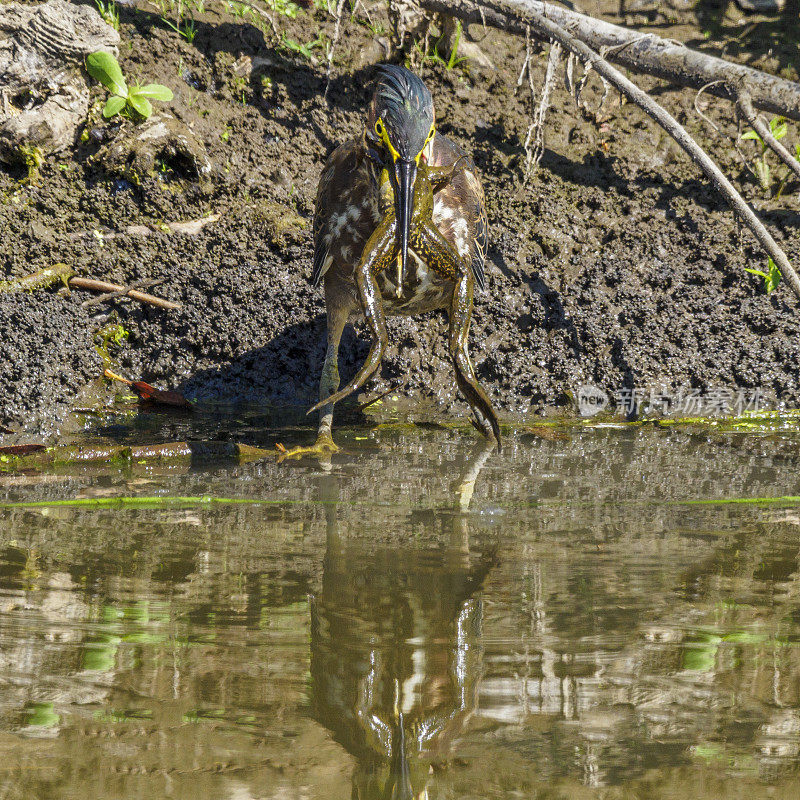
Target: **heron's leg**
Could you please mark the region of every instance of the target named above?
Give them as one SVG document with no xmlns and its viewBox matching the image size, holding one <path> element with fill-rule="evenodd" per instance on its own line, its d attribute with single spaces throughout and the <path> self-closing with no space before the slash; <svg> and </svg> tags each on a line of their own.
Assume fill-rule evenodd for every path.
<svg viewBox="0 0 800 800">
<path fill-rule="evenodd" d="M 344 389 L 334 393 L 311 408 L 308 414 L 325 406 L 331 406 L 361 387 L 379 368 L 387 341 L 387 337 L 382 299 L 376 280 L 376 276 L 398 258 L 398 247 L 396 243 L 394 214 L 387 217 L 368 241 L 359 264 L 355 271 L 355 276 L 363 313 L 372 334 L 373 339 L 366 361 L 357 374 Z"/>
<path fill-rule="evenodd" d="M 473 410 L 480 430 L 488 437 L 495 439 L 500 450 L 500 434 L 499 421 L 488 397 L 478 381 L 468 354 L 468 337 L 471 320 L 474 279 L 470 265 L 463 262 L 453 248 L 432 223 L 419 227 L 416 233 L 418 240 L 414 246 L 432 269 L 455 284 L 449 312 L 449 347 L 458 387 Z"/>
<path fill-rule="evenodd" d="M 325 290 L 327 321 L 327 343 L 326 354 L 320 378 L 319 396 L 321 404 L 317 437 L 315 444 L 309 447 L 297 447 L 287 450 L 280 444 L 276 445 L 281 459 L 308 456 L 328 456 L 340 450 L 332 438 L 333 403 L 325 401 L 339 389 L 338 350 L 343 330 L 349 316 L 351 304 L 346 293 L 337 290 L 332 281 L 328 280 L 326 275 Z"/>
<path fill-rule="evenodd" d="M 338 351 L 343 330 L 349 316 L 349 308 L 335 299 L 332 292 L 327 291 L 326 284 L 327 336 L 327 346 L 325 359 L 320 378 L 319 394 L 320 402 L 326 401 L 338 390 L 340 382 L 338 367 Z M 329 441 L 333 448 L 339 449 L 332 443 L 333 402 L 326 402 L 320 409 L 318 431 L 318 443 L 323 440 Z"/>
</svg>

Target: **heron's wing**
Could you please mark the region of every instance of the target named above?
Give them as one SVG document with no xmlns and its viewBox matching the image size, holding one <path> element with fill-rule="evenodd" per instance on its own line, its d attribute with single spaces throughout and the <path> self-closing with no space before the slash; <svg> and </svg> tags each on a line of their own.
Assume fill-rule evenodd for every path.
<svg viewBox="0 0 800 800">
<path fill-rule="evenodd" d="M 325 233 L 326 227 L 324 217 L 317 211 L 314 216 L 313 225 L 313 233 L 314 247 L 312 272 L 310 280 L 312 286 L 316 287 L 333 261 L 329 254 L 329 247 L 325 242 Z"/>
<path fill-rule="evenodd" d="M 451 185 L 450 193 L 468 219 L 472 231 L 471 252 L 471 268 L 477 285 L 480 289 L 485 289 L 485 272 L 484 268 L 488 246 L 488 221 L 484 194 L 474 162 L 462 147 L 445 136 L 437 133 L 432 144 L 431 164 L 436 166 L 452 164 L 460 158 L 466 156 L 464 166 L 457 169 Z M 443 192 L 447 193 L 449 188 L 445 187 Z"/>
<path fill-rule="evenodd" d="M 362 139 L 353 139 L 341 145 L 331 153 L 322 172 L 318 186 L 313 224 L 314 249 L 311 284 L 317 286 L 333 262 L 335 256 L 341 259 L 341 253 L 350 247 L 357 246 L 360 241 L 357 233 L 352 242 L 342 241 L 342 223 L 345 212 L 350 211 L 354 198 L 365 199 L 361 191 L 366 189 L 363 183 L 368 173 L 364 171 L 365 157 Z"/>
<path fill-rule="evenodd" d="M 338 148 L 329 158 L 323 170 L 318 187 L 313 222 L 313 260 L 312 273 L 310 279 L 312 286 L 316 287 L 331 264 L 330 247 L 332 236 L 329 230 L 331 218 L 331 189 L 337 173 L 338 151 L 342 148 Z"/>
</svg>

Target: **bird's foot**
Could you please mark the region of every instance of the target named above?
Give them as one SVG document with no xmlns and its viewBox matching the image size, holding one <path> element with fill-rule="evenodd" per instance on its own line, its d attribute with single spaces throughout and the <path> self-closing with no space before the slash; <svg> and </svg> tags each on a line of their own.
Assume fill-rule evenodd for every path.
<svg viewBox="0 0 800 800">
<path fill-rule="evenodd" d="M 289 459 L 308 457 L 325 458 L 329 459 L 333 454 L 341 450 L 334 442 L 330 433 L 320 433 L 314 445 L 306 447 L 295 447 L 288 450 L 280 443 L 276 443 L 276 449 L 279 453 L 277 459 L 279 463 L 284 460 Z"/>
</svg>

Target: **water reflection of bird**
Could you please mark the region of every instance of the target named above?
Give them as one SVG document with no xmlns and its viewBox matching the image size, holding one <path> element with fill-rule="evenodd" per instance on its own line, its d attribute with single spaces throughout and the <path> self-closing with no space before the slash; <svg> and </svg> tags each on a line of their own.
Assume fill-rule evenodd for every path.
<svg viewBox="0 0 800 800">
<path fill-rule="evenodd" d="M 327 351 L 320 381 L 320 418 L 316 445 L 284 451 L 284 455 L 320 454 L 337 450 L 331 435 L 334 403 L 361 386 L 379 366 L 386 339 L 385 315 L 413 315 L 443 307 L 450 313 L 449 345 L 458 387 L 473 409 L 479 430 L 499 444 L 499 424 L 489 399 L 478 382 L 467 351 L 474 283 L 484 286 L 484 263 L 487 244 L 487 224 L 483 191 L 473 162 L 458 145 L 436 132 L 433 98 L 421 79 L 401 66 L 383 65 L 380 70 L 362 134 L 338 147 L 329 157 L 319 183 L 314 221 L 314 249 L 313 284 L 323 282 L 327 315 Z M 367 365 L 343 390 L 339 390 L 338 349 L 345 323 L 358 312 L 364 315 L 374 338 Z M 435 196 L 429 235 L 423 235 L 414 212 L 416 176 L 430 168 L 457 164 L 453 177 Z M 395 213 L 385 218 L 381 214 L 381 176 L 389 181 Z"/>
<path fill-rule="evenodd" d="M 424 796 L 430 765 L 448 761 L 453 738 L 461 732 L 476 707 L 482 667 L 481 629 L 482 607 L 478 593 L 495 559 L 492 551 L 479 555 L 470 550 L 466 518 L 456 514 L 447 520 L 453 526 L 443 547 L 383 546 L 344 541 L 338 531 L 335 503 L 326 503 L 327 541 L 321 592 L 312 600 L 311 665 L 314 716 L 356 760 L 352 797 L 361 800 L 407 800 Z M 328 491 L 336 494 L 336 476 L 323 477 Z"/>
</svg>

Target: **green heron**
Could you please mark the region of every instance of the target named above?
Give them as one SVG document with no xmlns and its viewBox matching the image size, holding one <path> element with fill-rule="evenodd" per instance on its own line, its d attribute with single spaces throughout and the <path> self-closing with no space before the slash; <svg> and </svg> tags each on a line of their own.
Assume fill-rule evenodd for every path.
<svg viewBox="0 0 800 800">
<path fill-rule="evenodd" d="M 281 451 L 287 456 L 330 453 L 338 450 L 331 435 L 334 404 L 362 386 L 378 370 L 387 342 L 385 315 L 414 315 L 444 307 L 449 311 L 449 347 L 458 387 L 474 411 L 477 429 L 500 444 L 500 428 L 495 411 L 477 379 L 467 349 L 474 284 L 484 288 L 484 263 L 487 245 L 487 223 L 483 191 L 472 160 L 457 144 L 436 132 L 433 97 L 420 78 L 401 66 L 381 65 L 362 135 L 335 148 L 324 167 L 318 187 L 313 229 L 314 237 L 313 286 L 323 282 L 327 317 L 327 350 L 320 380 L 320 400 L 309 412 L 320 411 L 317 441 L 313 447 Z M 366 319 L 373 341 L 365 364 L 345 388 L 339 391 L 338 349 L 345 323 L 360 313 Z"/>
</svg>

